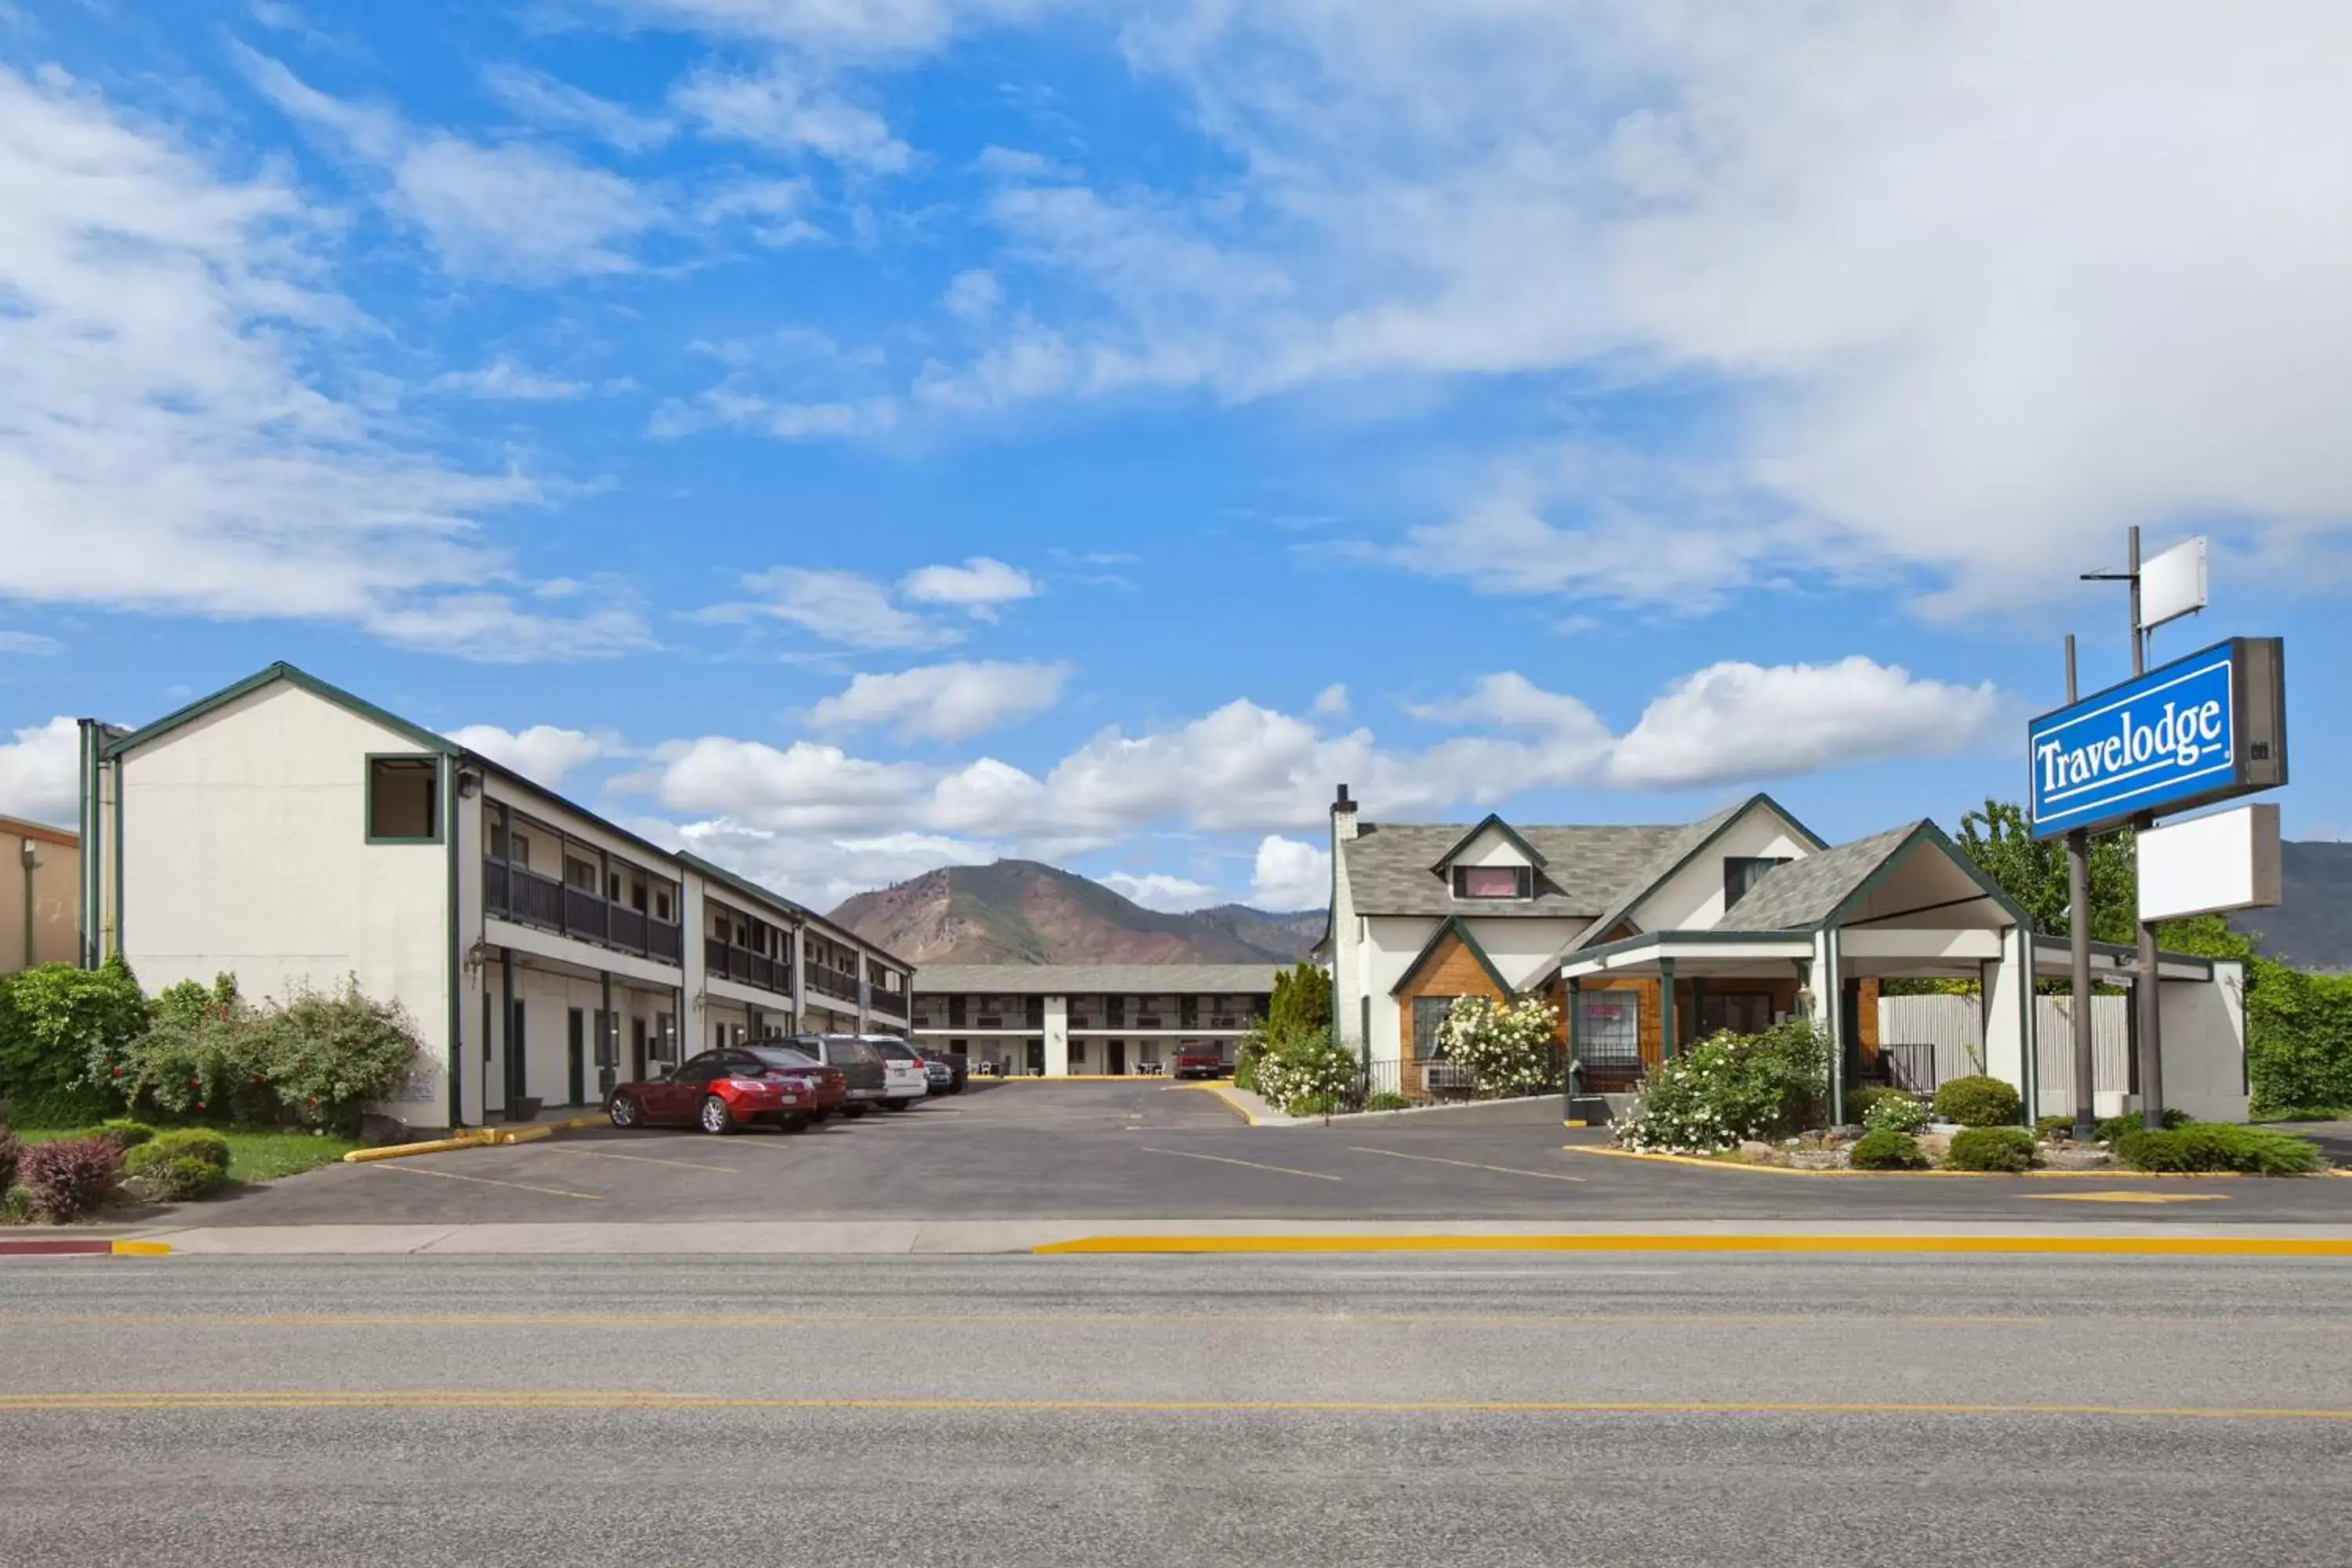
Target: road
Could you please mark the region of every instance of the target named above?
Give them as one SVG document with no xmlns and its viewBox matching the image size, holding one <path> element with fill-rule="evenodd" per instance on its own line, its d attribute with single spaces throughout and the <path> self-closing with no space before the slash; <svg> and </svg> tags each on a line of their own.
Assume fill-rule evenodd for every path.
<svg viewBox="0 0 2352 1568">
<path fill-rule="evenodd" d="M 689 1131 L 594 1130 L 509 1148 L 471 1150 L 315 1172 L 233 1199 L 183 1207 L 174 1221 L 209 1226 L 751 1220 L 1179 1219 L 1509 1220 L 1551 1225 L 1627 1220 L 1992 1220 L 2032 1224 L 2118 1215 L 2158 1223 L 2352 1223 L 2352 1181 L 2114 1180 L 1825 1178 L 1641 1163 L 1574 1152 L 1563 1144 L 1601 1142 L 1601 1133 L 1564 1131 L 1549 1105 L 1520 1108 L 1499 1120 L 1476 1112 L 1338 1120 L 1328 1126 L 1251 1128 L 1214 1095 L 1155 1081 L 1003 1083 L 908 1111 L 798 1134 L 761 1130 L 722 1140 Z M 2084 1198 L 2123 1190 L 2168 1200 L 2121 1211 L 2084 1205 Z"/>
<path fill-rule="evenodd" d="M 645 1563 L 1196 1564 L 1841 1563 L 2342 1563 L 2352 1542 L 2352 1266 L 2315 1260 L 1581 1256 L 1578 1257 L 821 1258 L 172 1258 L 12 1261 L 0 1276 L 0 1562 L 44 1564 Z"/>
</svg>

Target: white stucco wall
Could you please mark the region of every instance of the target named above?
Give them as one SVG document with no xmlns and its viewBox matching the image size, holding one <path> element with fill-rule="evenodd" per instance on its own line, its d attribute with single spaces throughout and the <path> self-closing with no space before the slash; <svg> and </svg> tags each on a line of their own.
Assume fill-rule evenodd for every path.
<svg viewBox="0 0 2352 1568">
<path fill-rule="evenodd" d="M 1346 855 L 1354 822 L 1334 815 L 1331 844 L 1334 877 L 1330 919 L 1332 981 L 1338 1039 L 1358 1048 L 1363 1044 L 1363 998 L 1365 994 L 1361 958 L 1360 923 L 1355 911 Z"/>
<path fill-rule="evenodd" d="M 1457 854 L 1452 857 L 1448 864 L 1471 867 L 1527 866 L 1531 863 L 1524 853 L 1497 827 L 1490 826 L 1483 830 Z"/>
<path fill-rule="evenodd" d="M 1814 853 L 1813 846 L 1768 806 L 1752 805 L 1698 856 L 1632 909 L 1631 917 L 1643 931 L 1710 930 L 1719 926 L 1725 912 L 1723 861 L 1735 858 L 1772 857 L 1801 858 Z"/>
<path fill-rule="evenodd" d="M 330 991 L 353 976 L 365 994 L 404 1005 L 423 1044 L 412 1095 L 385 1109 L 419 1123 L 446 1121 L 449 849 L 445 844 L 370 845 L 365 840 L 366 754 L 416 752 L 412 740 L 289 683 L 278 681 L 137 749 L 123 760 L 123 951 L 149 993 L 185 978 L 209 983 L 218 971 L 233 971 L 247 996 L 284 995 L 301 985 Z"/>
<path fill-rule="evenodd" d="M 1070 1044 L 1068 998 L 1065 995 L 1048 995 L 1044 998 L 1044 1031 L 1045 1071 L 1050 1075 L 1066 1074 L 1070 1069 L 1069 1056 Z"/>
<path fill-rule="evenodd" d="M 1550 961 L 1591 923 L 1581 919 L 1522 917 L 1471 919 L 1463 922 L 1494 963 L 1507 984 L 1516 991 L 1530 990 L 1548 979 L 1556 966 Z"/>
<path fill-rule="evenodd" d="M 2167 1104 L 2201 1121 L 2243 1122 L 2249 1112 L 2246 1087 L 2243 965 L 2233 962 L 2215 962 L 2212 983 L 2168 982 L 2159 987 L 2159 1017 L 2164 1095 Z"/>
</svg>

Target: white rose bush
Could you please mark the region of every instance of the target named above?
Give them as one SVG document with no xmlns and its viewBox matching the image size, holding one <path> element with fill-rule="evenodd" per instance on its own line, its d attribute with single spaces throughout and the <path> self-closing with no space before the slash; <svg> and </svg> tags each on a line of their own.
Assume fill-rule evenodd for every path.
<svg viewBox="0 0 2352 1568">
<path fill-rule="evenodd" d="M 1505 1005 L 1475 994 L 1455 999 L 1435 1033 L 1443 1057 L 1469 1077 L 1478 1090 L 1501 1096 L 1535 1094 L 1559 1089 L 1559 1009 L 1538 997 L 1528 996 Z"/>
</svg>

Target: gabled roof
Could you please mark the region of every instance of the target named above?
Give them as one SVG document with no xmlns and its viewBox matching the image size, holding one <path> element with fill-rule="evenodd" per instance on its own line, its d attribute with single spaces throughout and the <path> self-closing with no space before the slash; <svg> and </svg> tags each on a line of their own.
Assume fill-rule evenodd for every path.
<svg viewBox="0 0 2352 1568">
<path fill-rule="evenodd" d="M 1538 869 L 1546 866 L 1546 857 L 1533 846 L 1497 814 L 1491 814 L 1461 835 L 1430 868 L 1433 872 L 1441 873 L 1478 837 L 1491 828 L 1497 831 Z"/>
<path fill-rule="evenodd" d="M 278 660 L 254 674 L 186 705 L 112 742 L 105 750 L 109 757 L 119 756 L 201 718 L 256 690 L 282 680 L 395 731 L 423 749 L 450 755 L 460 755 L 464 749 L 453 742 L 374 705 L 286 662 Z"/>
<path fill-rule="evenodd" d="M 1452 936 L 1472 955 L 1498 990 L 1507 996 L 1514 994 L 1516 989 L 1504 979 L 1483 947 L 1459 917 L 1448 917 L 1433 933 L 1391 989 L 1391 996 L 1402 991 L 1433 957 L 1448 936 Z"/>
<path fill-rule="evenodd" d="M 1867 895 L 1918 847 L 1932 846 L 1942 853 L 2013 921 L 2025 921 L 2022 911 L 1982 869 L 1931 820 L 1920 819 L 1775 868 L 1764 875 L 1725 916 L 1720 929 L 1737 931 L 1790 930 L 1832 923 Z"/>
<path fill-rule="evenodd" d="M 1533 898 L 1524 900 L 1465 900 L 1454 898 L 1449 879 L 1431 868 L 1465 834 L 1460 825 L 1364 823 L 1354 838 L 1339 840 L 1339 852 L 1344 858 L 1355 912 L 1366 916 L 1475 914 L 1482 918 L 1565 917 L 1591 918 L 1651 860 L 1662 844 L 1689 830 L 1685 825 L 1524 826 L 1515 832 L 1543 858 L 1534 875 Z"/>
<path fill-rule="evenodd" d="M 1601 913 L 1568 951 L 1610 940 L 1609 933 L 1629 916 L 1633 909 L 1704 852 L 1726 830 L 1757 806 L 1767 807 L 1821 852 L 1830 847 L 1769 795 L 1759 792 L 1743 802 L 1683 829 L 1676 837 L 1662 846 L 1649 864 L 1643 867 L 1614 904 Z"/>
</svg>

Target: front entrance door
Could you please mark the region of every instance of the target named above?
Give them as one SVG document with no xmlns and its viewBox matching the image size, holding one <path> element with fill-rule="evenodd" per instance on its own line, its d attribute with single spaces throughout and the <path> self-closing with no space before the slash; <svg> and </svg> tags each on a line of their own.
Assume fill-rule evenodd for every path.
<svg viewBox="0 0 2352 1568">
<path fill-rule="evenodd" d="M 569 1009 L 567 1022 L 567 1069 L 568 1103 L 578 1104 L 584 1101 L 586 1057 L 585 1017 L 581 1008 Z"/>
<path fill-rule="evenodd" d="M 1115 1076 L 1123 1076 L 1127 1070 L 1125 1041 L 1121 1040 L 1111 1040 L 1107 1045 L 1107 1073 Z"/>
<path fill-rule="evenodd" d="M 646 1057 L 647 1037 L 646 1022 L 642 1017 L 633 1017 L 631 1021 L 631 1076 L 633 1080 L 643 1080 L 646 1075 Z"/>
<path fill-rule="evenodd" d="M 509 1107 L 527 1095 L 526 1078 L 526 1011 L 524 1000 L 518 998 L 512 1002 L 505 1048 L 505 1105 Z"/>
<path fill-rule="evenodd" d="M 1044 1041 L 1033 1039 L 1027 1042 L 1025 1054 L 1027 1072 L 1033 1076 L 1042 1075 L 1045 1069 Z"/>
</svg>

